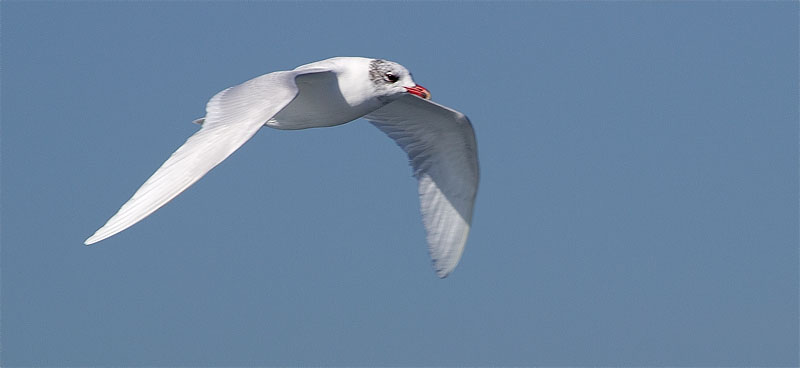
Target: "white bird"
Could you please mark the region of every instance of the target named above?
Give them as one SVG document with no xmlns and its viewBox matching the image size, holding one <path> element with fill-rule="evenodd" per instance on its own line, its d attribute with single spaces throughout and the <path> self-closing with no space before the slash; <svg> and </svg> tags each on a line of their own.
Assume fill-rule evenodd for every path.
<svg viewBox="0 0 800 368">
<path fill-rule="evenodd" d="M 479 177 L 476 141 L 471 123 L 462 113 L 430 101 L 430 92 L 415 83 L 407 69 L 392 61 L 355 57 L 337 57 L 300 66 L 290 71 L 279 71 L 263 75 L 217 93 L 207 104 L 205 117 L 194 121 L 202 127 L 170 156 L 167 160 L 104 225 L 85 241 L 86 245 L 98 242 L 128 228 L 160 208 L 194 183 L 245 143 L 264 125 L 272 128 L 289 130 L 340 125 L 363 117 L 392 138 L 408 155 L 418 186 L 423 221 L 430 253 L 437 275 L 443 278 L 453 271 L 460 258 L 468 236 Z"/>
</svg>

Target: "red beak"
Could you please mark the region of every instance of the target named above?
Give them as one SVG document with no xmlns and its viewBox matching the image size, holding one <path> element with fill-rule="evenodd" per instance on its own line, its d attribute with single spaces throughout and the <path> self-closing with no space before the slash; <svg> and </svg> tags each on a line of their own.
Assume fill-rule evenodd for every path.
<svg viewBox="0 0 800 368">
<path fill-rule="evenodd" d="M 420 97 L 424 99 L 430 99 L 431 95 L 429 91 L 425 88 L 419 85 L 415 85 L 414 87 L 405 87 L 409 93 L 413 94 Z"/>
</svg>

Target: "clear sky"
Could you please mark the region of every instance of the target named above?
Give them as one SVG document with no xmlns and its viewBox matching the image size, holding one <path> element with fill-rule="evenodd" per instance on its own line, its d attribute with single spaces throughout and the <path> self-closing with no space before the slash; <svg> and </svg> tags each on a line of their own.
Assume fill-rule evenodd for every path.
<svg viewBox="0 0 800 368">
<path fill-rule="evenodd" d="M 798 2 L 781 2 L 413 2 L 2 2 L 2 365 L 572 365 L 797 366 L 798 355 Z M 470 238 L 458 269 L 443 281 L 435 276 L 427 254 L 414 181 L 404 153 L 389 139 L 364 120 L 333 128 L 293 131 L 261 130 L 248 144 L 175 200 L 131 229 L 90 247 L 81 245 L 197 127 L 190 122 L 204 115 L 205 102 L 218 91 L 262 74 L 334 56 L 378 57 L 400 62 L 441 103 L 468 114 L 476 128 L 482 175 Z"/>
</svg>

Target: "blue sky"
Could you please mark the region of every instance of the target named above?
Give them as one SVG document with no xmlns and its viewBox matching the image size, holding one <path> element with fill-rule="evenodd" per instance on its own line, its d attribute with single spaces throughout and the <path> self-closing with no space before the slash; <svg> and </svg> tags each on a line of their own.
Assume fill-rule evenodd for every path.
<svg viewBox="0 0 800 368">
<path fill-rule="evenodd" d="M 798 6 L 796 2 L 381 2 L 2 2 L 2 16 L 2 327 L 2 366 L 39 365 L 586 365 L 797 366 L 798 360 Z M 380 57 L 404 64 L 437 101 L 468 114 L 476 129 L 482 173 L 471 235 L 459 267 L 445 280 L 436 278 L 428 260 L 413 178 L 402 151 L 364 120 L 333 128 L 292 131 L 262 130 L 243 148 L 167 206 L 127 231 L 90 247 L 81 245 L 198 126 L 191 124 L 214 93 L 255 76 L 334 56 Z"/>
</svg>

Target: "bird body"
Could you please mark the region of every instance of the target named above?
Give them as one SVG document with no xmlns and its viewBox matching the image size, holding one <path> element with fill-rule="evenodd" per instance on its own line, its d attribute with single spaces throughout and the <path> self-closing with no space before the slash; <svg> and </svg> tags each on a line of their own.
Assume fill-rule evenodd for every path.
<svg viewBox="0 0 800 368">
<path fill-rule="evenodd" d="M 103 227 L 85 241 L 87 245 L 100 241 L 130 227 L 168 202 L 203 176 L 247 141 L 263 126 L 288 130 L 335 126 L 363 117 L 384 132 L 406 151 L 419 184 L 421 207 L 430 253 L 438 276 L 445 277 L 455 268 L 461 256 L 469 231 L 478 180 L 477 148 L 471 123 L 463 114 L 432 102 L 428 91 L 414 82 L 410 74 L 403 66 L 386 60 L 351 57 L 338 57 L 303 65 L 292 70 L 269 73 L 224 90 L 212 97 L 206 107 L 206 117 L 194 121 L 203 126 L 171 155 Z"/>
</svg>

